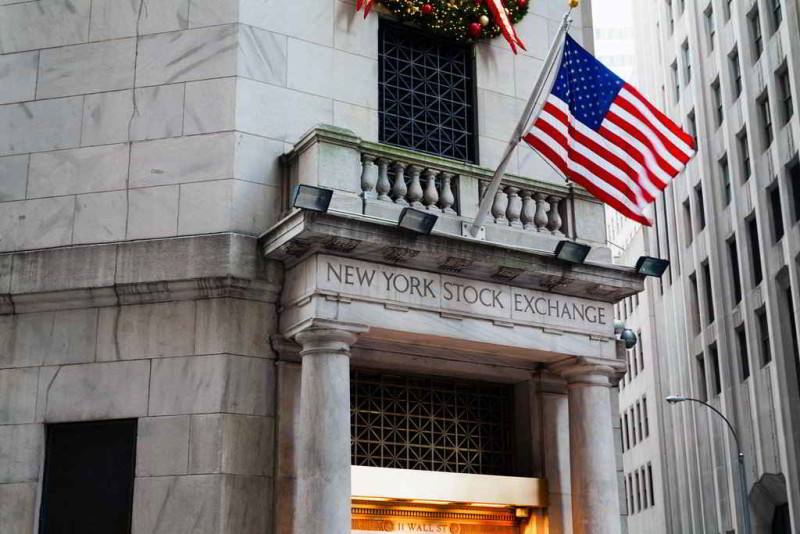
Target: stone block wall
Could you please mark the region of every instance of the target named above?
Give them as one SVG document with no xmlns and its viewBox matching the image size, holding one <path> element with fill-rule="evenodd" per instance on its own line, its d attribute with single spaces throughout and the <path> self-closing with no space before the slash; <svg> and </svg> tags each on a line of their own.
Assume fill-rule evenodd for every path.
<svg viewBox="0 0 800 534">
<path fill-rule="evenodd" d="M 363 19 L 346 0 L 36 0 L 0 2 L 0 236 L 0 252 L 133 239 L 161 238 L 227 231 L 258 235 L 274 222 L 280 211 L 278 159 L 304 132 L 321 123 L 345 127 L 367 140 L 378 140 L 378 15 Z M 529 51 L 515 56 L 502 38 L 476 47 L 481 165 L 495 167 L 535 79 L 566 3 L 531 0 L 531 12 L 519 27 Z M 562 179 L 529 149 L 522 146 L 509 171 L 560 183 Z M 591 43 L 590 3 L 586 2 L 575 14 L 572 33 L 579 39 Z"/>
<path fill-rule="evenodd" d="M 31 534 L 37 524 L 43 472 L 46 424 L 132 418 L 138 419 L 132 531 L 138 534 L 187 532 L 210 533 L 271 532 L 276 390 L 274 356 L 268 337 L 276 329 L 275 282 L 267 282 L 263 264 L 256 259 L 255 239 L 212 236 L 208 237 L 85 247 L 0 256 L 9 260 L 0 271 L 0 302 L 17 313 L 0 315 L 0 531 L 4 534 Z M 93 276 L 71 277 L 71 285 L 48 276 L 49 269 L 68 273 L 77 255 Z M 62 290 L 51 291 L 54 280 Z M 107 260 L 90 262 L 91 256 Z"/>
</svg>

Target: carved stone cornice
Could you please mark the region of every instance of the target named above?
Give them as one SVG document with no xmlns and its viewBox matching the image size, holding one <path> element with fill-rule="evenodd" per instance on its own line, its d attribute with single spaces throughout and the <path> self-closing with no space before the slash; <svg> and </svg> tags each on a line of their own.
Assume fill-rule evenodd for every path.
<svg viewBox="0 0 800 534">
<path fill-rule="evenodd" d="M 294 338 L 301 349 L 299 353 L 301 357 L 317 354 L 341 354 L 350 355 L 350 348 L 357 340 L 359 335 L 369 331 L 369 326 L 359 324 L 313 318 L 299 323 L 284 333 L 284 337 L 288 339 Z"/>
<path fill-rule="evenodd" d="M 567 382 L 567 387 L 586 386 L 590 385 L 611 387 L 616 384 L 628 368 L 624 361 L 582 356 L 575 356 L 547 366 L 550 371 L 564 378 Z"/>
</svg>

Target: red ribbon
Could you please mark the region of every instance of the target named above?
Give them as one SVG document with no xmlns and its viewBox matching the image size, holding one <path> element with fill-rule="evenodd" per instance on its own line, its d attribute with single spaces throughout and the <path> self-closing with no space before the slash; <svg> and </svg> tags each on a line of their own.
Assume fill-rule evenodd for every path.
<svg viewBox="0 0 800 534">
<path fill-rule="evenodd" d="M 500 27 L 504 36 L 510 45 L 515 54 L 517 53 L 517 45 L 524 50 L 527 50 L 523 42 L 518 36 L 506 13 L 501 0 L 487 0 L 488 6 L 494 17 L 495 21 Z M 361 1 L 365 0 L 357 0 Z"/>
<path fill-rule="evenodd" d="M 357 5 L 357 12 L 364 8 L 364 18 L 366 18 L 373 6 L 375 0 L 357 0 L 356 7 Z"/>
</svg>

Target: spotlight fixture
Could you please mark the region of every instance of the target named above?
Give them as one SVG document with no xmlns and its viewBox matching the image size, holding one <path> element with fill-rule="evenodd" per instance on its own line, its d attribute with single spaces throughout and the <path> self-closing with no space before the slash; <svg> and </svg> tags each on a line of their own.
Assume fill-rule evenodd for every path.
<svg viewBox="0 0 800 534">
<path fill-rule="evenodd" d="M 686 397 L 677 395 L 671 395 L 666 397 L 666 401 L 671 404 L 676 404 L 688 400 Z"/>
<path fill-rule="evenodd" d="M 591 249 L 590 246 L 571 241 L 564 240 L 559 242 L 555 249 L 554 254 L 558 259 L 569 262 L 579 264 L 583 264 Z"/>
<path fill-rule="evenodd" d="M 332 198 L 333 190 L 303 184 L 295 185 L 292 191 L 292 207 L 299 208 L 305 210 L 324 213 L 327 212 Z"/>
<path fill-rule="evenodd" d="M 422 234 L 430 234 L 438 219 L 437 215 L 410 208 L 404 208 L 401 214 L 397 226 Z"/>
<path fill-rule="evenodd" d="M 636 264 L 635 269 L 637 273 L 660 278 L 664 274 L 670 263 L 668 260 L 646 256 L 644 256 L 639 258 Z"/>
</svg>

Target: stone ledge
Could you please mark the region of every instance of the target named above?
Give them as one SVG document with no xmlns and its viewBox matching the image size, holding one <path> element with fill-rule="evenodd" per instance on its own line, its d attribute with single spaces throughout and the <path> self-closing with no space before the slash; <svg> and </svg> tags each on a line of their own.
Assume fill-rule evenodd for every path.
<svg viewBox="0 0 800 534">
<path fill-rule="evenodd" d="M 282 281 L 282 268 L 275 262 L 264 261 L 258 254 L 256 238 L 228 233 L 222 234 L 50 249 L 0 255 L 0 315 L 39 311 L 219 297 L 232 297 L 271 302 L 276 300 Z"/>
</svg>

